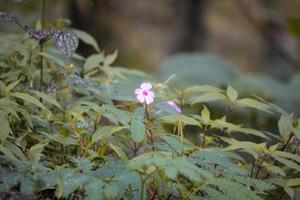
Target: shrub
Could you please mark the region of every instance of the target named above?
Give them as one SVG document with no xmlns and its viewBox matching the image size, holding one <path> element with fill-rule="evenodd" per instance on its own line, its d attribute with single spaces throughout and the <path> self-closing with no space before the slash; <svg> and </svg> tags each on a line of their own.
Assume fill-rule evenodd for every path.
<svg viewBox="0 0 300 200">
<path fill-rule="evenodd" d="M 74 31 L 81 41 L 94 47 L 96 53 L 86 58 L 76 54 L 70 54 L 77 48 L 75 34 L 71 31 L 72 39 L 65 38 L 63 47 L 57 46 L 68 57 L 61 55 L 51 43 L 43 43 L 43 53 L 40 48 L 41 41 L 30 40 L 31 35 L 1 35 L 0 86 L 0 143 L 1 161 L 0 193 L 2 198 L 57 199 L 204 199 L 286 199 L 293 198 L 294 192 L 300 185 L 299 173 L 300 169 L 299 145 L 300 129 L 300 119 L 279 107 L 256 96 L 246 96 L 240 97 L 237 91 L 229 85 L 225 88 L 209 85 L 196 85 L 184 88 L 171 84 L 170 78 L 163 83 L 139 71 L 112 66 L 117 56 L 117 52 L 108 55 L 101 51 L 91 36 L 81 31 Z M 68 35 L 71 30 L 59 32 Z M 71 45 L 71 51 L 63 51 Z"/>
</svg>

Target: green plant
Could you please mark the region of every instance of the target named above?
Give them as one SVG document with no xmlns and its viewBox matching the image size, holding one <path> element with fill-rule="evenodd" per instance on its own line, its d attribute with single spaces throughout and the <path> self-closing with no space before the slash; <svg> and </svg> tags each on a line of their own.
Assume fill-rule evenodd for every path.
<svg viewBox="0 0 300 200">
<path fill-rule="evenodd" d="M 117 56 L 117 51 L 107 56 L 98 46 L 89 34 L 79 31 L 75 31 L 79 39 L 95 48 L 96 53 L 86 58 L 74 53 L 68 58 L 61 56 L 51 44 L 45 44 L 43 54 L 34 40 L 28 40 L 28 36 L 20 35 L 9 36 L 1 35 L 2 45 L 0 52 L 0 134 L 1 138 L 0 145 L 0 194 L 3 199 L 15 198 L 46 199 L 169 199 L 291 199 L 299 186 L 300 157 L 299 152 L 300 120 L 295 115 L 289 114 L 279 107 L 256 96 L 240 96 L 232 86 L 220 87 L 209 85 L 197 85 L 184 88 L 170 83 L 169 79 L 163 83 L 139 71 L 112 66 Z M 143 82 L 151 82 L 153 86 L 150 90 L 155 93 L 154 102 L 148 100 L 144 105 L 136 99 L 135 89 Z M 43 74 L 46 87 L 41 89 L 35 87 L 40 79 L 39 68 L 40 56 L 43 56 L 44 69 Z M 260 124 L 254 123 L 261 115 L 266 123 Z"/>
</svg>

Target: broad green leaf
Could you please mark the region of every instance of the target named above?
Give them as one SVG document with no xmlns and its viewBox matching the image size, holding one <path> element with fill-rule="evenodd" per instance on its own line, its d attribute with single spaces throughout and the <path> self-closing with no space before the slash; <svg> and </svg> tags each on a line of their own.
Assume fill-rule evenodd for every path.
<svg viewBox="0 0 300 200">
<path fill-rule="evenodd" d="M 240 99 L 236 101 L 236 105 L 239 107 L 245 107 L 254 108 L 258 110 L 264 111 L 269 113 L 273 113 L 271 112 L 271 108 L 270 105 L 266 104 L 254 99 L 246 98 L 242 98 L 244 99 Z"/>
<path fill-rule="evenodd" d="M 282 151 L 275 151 L 271 153 L 271 156 L 275 158 L 277 157 L 281 157 L 289 159 L 295 160 L 295 161 L 300 163 L 300 156 L 299 156 L 296 154 L 294 154 Z"/>
<path fill-rule="evenodd" d="M 20 80 L 18 80 L 8 85 L 5 89 L 5 91 L 6 93 L 12 90 L 13 89 L 19 84 Z"/>
<path fill-rule="evenodd" d="M 39 143 L 33 146 L 29 149 L 28 158 L 33 160 L 35 161 L 39 161 L 42 155 L 42 153 L 44 149 L 45 146 L 48 145 L 48 142 L 43 142 Z"/>
<path fill-rule="evenodd" d="M 98 52 L 100 52 L 100 49 L 98 45 L 96 40 L 89 34 L 83 31 L 79 30 L 74 30 L 78 38 L 84 42 L 85 43 L 94 47 L 94 49 Z"/>
<path fill-rule="evenodd" d="M 238 96 L 238 92 L 233 88 L 229 85 L 227 88 L 226 93 L 227 96 L 231 102 L 235 102 L 237 100 Z"/>
<path fill-rule="evenodd" d="M 0 112 L 0 139 L 3 143 L 12 131 L 10 127 L 9 121 L 8 120 L 8 116 L 5 112 L 1 111 Z"/>
<path fill-rule="evenodd" d="M 279 120 L 278 122 L 278 126 L 280 135 L 285 139 L 283 140 L 287 140 L 291 131 L 293 130 L 293 123 L 291 117 L 284 115 L 282 115 Z"/>
<path fill-rule="evenodd" d="M 204 93 L 196 96 L 192 96 L 192 97 L 188 99 L 188 103 L 189 101 L 192 105 L 198 103 L 202 103 L 218 101 L 224 101 L 226 100 L 226 96 L 224 94 L 212 92 L 208 92 L 210 93 Z"/>
<path fill-rule="evenodd" d="M 184 92 L 187 96 L 191 95 L 195 93 L 207 93 L 211 92 L 214 93 L 214 92 L 218 93 L 222 93 L 223 91 L 223 90 L 217 87 L 209 85 L 200 85 L 202 86 L 195 85 L 197 86 L 192 86 L 185 89 Z"/>
<path fill-rule="evenodd" d="M 282 176 L 286 176 L 286 175 L 285 171 L 281 168 L 277 166 L 268 164 L 262 166 L 265 168 L 269 171 L 275 174 L 278 174 Z"/>
<path fill-rule="evenodd" d="M 123 126 L 105 126 L 103 127 L 99 127 L 94 134 L 92 138 L 92 142 L 95 142 L 100 140 L 106 137 L 110 136 L 115 133 L 127 127 Z"/>
<path fill-rule="evenodd" d="M 44 135 L 51 140 L 55 141 L 64 145 L 64 146 L 73 145 L 78 145 L 78 143 L 75 138 L 73 138 L 70 136 L 65 136 L 58 133 L 56 133 L 52 135 L 42 131 L 40 133 Z"/>
<path fill-rule="evenodd" d="M 143 122 L 143 121 L 137 119 L 133 119 L 131 122 L 131 124 L 130 129 L 132 134 L 131 135 L 134 142 L 140 142 L 144 140 L 145 139 L 145 135 L 146 131 L 145 126 Z"/>
<path fill-rule="evenodd" d="M 121 148 L 111 143 L 109 144 L 110 146 L 120 158 L 124 160 L 128 160 L 128 157 L 127 156 Z"/>
<path fill-rule="evenodd" d="M 63 110 L 60 104 L 52 97 L 41 92 L 37 91 L 32 91 L 33 93 L 44 100 L 60 109 Z"/>
<path fill-rule="evenodd" d="M 274 158 L 279 162 L 290 168 L 295 169 L 298 171 L 300 171 L 300 167 L 297 163 L 287 159 L 279 157 Z"/>
<path fill-rule="evenodd" d="M 2 145 L 0 145 L 0 153 L 1 151 L 4 155 L 13 160 L 18 160 L 16 157 L 9 149 Z"/>
<path fill-rule="evenodd" d="M 165 123 L 175 124 L 179 121 L 183 122 L 185 126 L 186 125 L 190 125 L 199 126 L 201 127 L 201 124 L 196 120 L 194 118 L 183 115 L 169 115 L 167 116 L 166 116 L 159 118 L 159 120 Z"/>
<path fill-rule="evenodd" d="M 294 190 L 292 188 L 288 187 L 284 187 L 285 192 L 289 195 L 291 199 L 294 199 Z"/>
<path fill-rule="evenodd" d="M 18 92 L 13 93 L 9 94 L 14 97 L 19 98 L 25 101 L 26 102 L 31 103 L 35 105 L 48 112 L 50 112 L 39 100 L 27 94 Z"/>
<path fill-rule="evenodd" d="M 205 105 L 201 112 L 201 116 L 203 120 L 203 123 L 207 125 L 209 123 L 210 119 L 210 112 Z"/>
<path fill-rule="evenodd" d="M 118 55 L 118 51 L 116 49 L 113 53 L 107 56 L 105 56 L 104 62 L 104 66 L 110 66 L 116 59 Z"/>
<path fill-rule="evenodd" d="M 102 181 L 95 180 L 91 180 L 93 181 L 90 181 L 84 185 L 86 196 L 86 200 L 93 200 L 97 199 L 100 200 L 104 200 L 103 191 L 103 185 Z"/>
<path fill-rule="evenodd" d="M 266 145 L 265 144 L 267 143 L 263 143 L 259 144 L 251 142 L 245 141 L 239 142 L 241 141 L 236 141 L 234 142 L 229 146 L 224 149 L 224 151 L 227 151 L 239 149 L 247 149 L 260 150 L 262 148 L 262 144 Z"/>
<path fill-rule="evenodd" d="M 96 54 L 89 56 L 86 60 L 84 64 L 84 69 L 85 73 L 100 65 L 100 63 L 104 61 L 104 54 L 102 53 L 98 54 Z"/>
<path fill-rule="evenodd" d="M 300 186 L 300 178 L 292 178 L 294 179 L 290 179 L 288 180 L 286 185 L 289 187 L 291 187 Z"/>
</svg>

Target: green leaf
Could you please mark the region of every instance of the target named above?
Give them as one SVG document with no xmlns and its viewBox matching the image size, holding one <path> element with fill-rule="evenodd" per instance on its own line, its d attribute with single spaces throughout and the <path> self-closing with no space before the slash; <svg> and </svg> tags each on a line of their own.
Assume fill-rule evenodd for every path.
<svg viewBox="0 0 300 200">
<path fill-rule="evenodd" d="M 98 54 L 96 54 L 89 56 L 86 60 L 84 64 L 84 69 L 85 73 L 100 65 L 100 63 L 104 61 L 104 54 L 102 53 Z"/>
<path fill-rule="evenodd" d="M 103 185 L 102 181 L 97 180 L 93 180 L 91 181 L 90 181 L 84 185 L 86 195 L 85 199 L 88 200 L 93 200 L 97 199 L 100 200 L 104 200 L 103 189 L 104 185 Z"/>
<path fill-rule="evenodd" d="M 8 122 L 8 117 L 6 113 L 2 111 L 0 111 L 0 141 L 4 142 L 9 135 L 12 131 L 10 127 L 9 120 Z"/>
<path fill-rule="evenodd" d="M 294 192 L 292 188 L 288 187 L 284 187 L 285 192 L 289 195 L 291 199 L 294 199 Z"/>
<path fill-rule="evenodd" d="M 292 178 L 294 179 L 289 179 L 286 185 L 289 187 L 291 187 L 300 186 L 300 178 Z"/>
<path fill-rule="evenodd" d="M 64 145 L 65 146 L 72 145 L 76 145 L 79 143 L 77 143 L 76 139 L 75 139 L 70 136 L 65 136 L 58 133 L 51 135 L 45 132 L 41 131 L 40 133 L 44 135 L 51 140 L 52 140 Z"/>
<path fill-rule="evenodd" d="M 238 96 L 238 92 L 233 88 L 229 85 L 227 88 L 226 93 L 226 94 L 231 102 L 235 102 L 237 100 Z"/>
<path fill-rule="evenodd" d="M 222 101 L 226 100 L 226 96 L 220 93 L 214 93 L 210 92 L 208 93 L 204 93 L 200 95 L 190 97 L 188 100 L 192 105 L 196 103 L 202 103 L 218 101 Z"/>
<path fill-rule="evenodd" d="M 95 142 L 104 138 L 110 136 L 115 133 L 127 127 L 123 126 L 103 126 L 105 127 L 101 127 L 97 129 L 92 138 L 92 142 Z"/>
<path fill-rule="evenodd" d="M 41 92 L 37 91 L 32 91 L 33 93 L 47 102 L 53 105 L 62 110 L 63 110 L 60 104 L 52 97 Z"/>
<path fill-rule="evenodd" d="M 278 174 L 282 176 L 286 176 L 286 175 L 285 171 L 281 168 L 277 166 L 268 164 L 262 166 L 267 169 L 269 171 L 277 175 Z"/>
<path fill-rule="evenodd" d="M 296 154 L 294 154 L 282 151 L 275 151 L 271 153 L 271 156 L 275 158 L 278 157 L 283 157 L 288 159 L 292 159 L 295 160 L 295 161 L 300 163 L 300 156 L 299 156 Z"/>
<path fill-rule="evenodd" d="M 291 131 L 293 130 L 293 122 L 291 118 L 291 117 L 285 115 L 281 115 L 281 116 L 278 122 L 278 126 L 280 135 L 285 139 L 283 140 L 287 140 Z"/>
<path fill-rule="evenodd" d="M 5 93 L 9 92 L 13 89 L 19 84 L 20 80 L 18 80 L 8 85 L 5 89 Z"/>
<path fill-rule="evenodd" d="M 115 50 L 113 53 L 107 56 L 105 56 L 104 62 L 104 66 L 110 66 L 116 59 L 118 55 L 118 50 Z"/>
<path fill-rule="evenodd" d="M 128 160 L 128 157 L 127 156 L 121 148 L 111 143 L 109 144 L 110 146 L 120 158 L 124 160 Z"/>
<path fill-rule="evenodd" d="M 98 45 L 96 40 L 89 34 L 83 31 L 79 30 L 74 30 L 76 35 L 77 35 L 77 37 L 85 43 L 94 47 L 94 49 L 98 52 L 100 52 L 100 49 Z"/>
<path fill-rule="evenodd" d="M 278 157 L 274 158 L 279 162 L 290 168 L 295 169 L 298 171 L 300 171 L 300 166 L 296 163 L 290 160 L 284 158 Z"/>
<path fill-rule="evenodd" d="M 1 152 L 7 157 L 13 160 L 18 160 L 16 157 L 9 149 L 2 145 L 0 145 L 0 152 Z"/>
<path fill-rule="evenodd" d="M 179 121 L 183 122 L 186 125 L 192 125 L 201 127 L 201 124 L 196 120 L 194 118 L 183 115 L 169 115 L 167 116 L 166 116 L 159 118 L 159 120 L 165 123 L 175 124 Z"/>
<path fill-rule="evenodd" d="M 203 121 L 203 123 L 207 125 L 209 123 L 210 119 L 210 112 L 205 105 L 201 112 L 201 116 Z"/>
<path fill-rule="evenodd" d="M 33 146 L 29 149 L 28 158 L 33 160 L 35 161 L 39 161 L 42 155 L 42 151 L 43 151 L 45 146 L 48 145 L 48 142 L 43 142 L 39 143 Z"/>
<path fill-rule="evenodd" d="M 145 139 L 145 135 L 146 131 L 145 127 L 143 123 L 143 121 L 137 119 L 133 119 L 131 122 L 131 124 L 130 129 L 132 134 L 131 135 L 134 142 L 140 142 L 144 140 Z"/>
<path fill-rule="evenodd" d="M 229 146 L 224 149 L 224 151 L 227 151 L 239 149 L 250 149 L 257 150 L 261 149 L 262 145 L 263 144 L 267 144 L 265 143 L 258 144 L 251 142 L 245 141 L 239 142 L 241 141 L 236 141 L 234 142 Z"/>
<path fill-rule="evenodd" d="M 39 100 L 27 94 L 18 92 L 13 93 L 9 94 L 14 97 L 19 98 L 29 103 L 31 103 L 35 105 L 48 112 L 50 112 Z"/>
<path fill-rule="evenodd" d="M 236 105 L 240 107 L 244 107 L 255 108 L 255 109 L 270 113 L 272 113 L 271 110 L 271 109 L 270 105 L 266 104 L 254 99 L 246 98 L 242 98 L 244 99 L 240 99 L 236 101 Z"/>
</svg>

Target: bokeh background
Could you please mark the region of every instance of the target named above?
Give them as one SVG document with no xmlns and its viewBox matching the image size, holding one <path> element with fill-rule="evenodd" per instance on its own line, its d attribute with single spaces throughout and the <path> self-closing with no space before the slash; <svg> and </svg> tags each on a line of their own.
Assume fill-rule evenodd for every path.
<svg viewBox="0 0 300 200">
<path fill-rule="evenodd" d="M 300 113 L 300 96 L 299 92 L 300 82 L 300 47 L 299 43 L 300 33 L 300 0 L 294 0 L 140 0 L 47 0 L 46 17 L 48 22 L 62 23 L 87 32 L 96 38 L 101 49 L 108 53 L 118 50 L 119 54 L 115 65 L 131 68 L 137 68 L 153 74 L 165 80 L 172 74 L 176 74 L 174 81 L 183 86 L 195 84 L 212 84 L 222 86 L 230 84 L 239 90 L 243 96 L 254 93 L 276 103 L 290 111 Z M 34 26 L 40 17 L 41 9 L 40 0 L 0 0 L 0 7 L 2 11 L 13 13 L 20 17 L 25 23 Z M 79 52 L 85 56 L 95 53 L 91 47 L 80 43 Z M 14 32 L 19 29 L 10 24 L 1 24 L 0 28 L 1 32 Z"/>
</svg>

